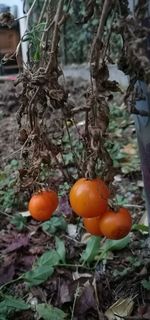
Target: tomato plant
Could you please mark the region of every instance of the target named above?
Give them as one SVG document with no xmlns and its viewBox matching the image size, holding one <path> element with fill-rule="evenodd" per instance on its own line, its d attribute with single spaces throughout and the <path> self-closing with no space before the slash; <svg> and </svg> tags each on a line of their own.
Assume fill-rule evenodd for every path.
<svg viewBox="0 0 150 320">
<path fill-rule="evenodd" d="M 31 215 L 35 220 L 42 221 L 48 220 L 56 209 L 58 205 L 58 197 L 56 192 L 52 190 L 43 190 L 32 196 L 29 202 L 29 210 L 31 214 Z"/>
<path fill-rule="evenodd" d="M 83 223 L 85 227 L 86 231 L 93 235 L 98 236 L 103 236 L 102 232 L 100 230 L 100 219 L 101 219 L 98 215 L 98 217 L 89 218 L 85 218 L 83 219 Z"/>
<path fill-rule="evenodd" d="M 115 240 L 120 239 L 124 237 L 130 232 L 132 225 L 132 220 L 131 216 L 129 212 L 126 208 L 119 208 L 121 209 L 117 212 L 109 211 L 104 213 L 103 217 L 100 220 L 99 224 L 101 232 L 108 238 L 111 239 Z"/>
<path fill-rule="evenodd" d="M 76 214 L 85 218 L 90 218 L 98 216 L 101 216 L 107 209 L 107 203 L 109 195 L 109 190 L 105 183 L 101 180 L 97 178 L 97 179 L 90 180 L 83 178 L 80 179 L 76 181 L 76 182 L 71 189 L 70 192 L 69 199 L 70 197 L 70 203 L 73 210 Z"/>
</svg>

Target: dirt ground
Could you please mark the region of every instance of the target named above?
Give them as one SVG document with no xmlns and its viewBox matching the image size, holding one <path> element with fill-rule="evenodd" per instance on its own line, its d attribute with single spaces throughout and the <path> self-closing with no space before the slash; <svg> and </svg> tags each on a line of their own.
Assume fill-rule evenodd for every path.
<svg viewBox="0 0 150 320">
<path fill-rule="evenodd" d="M 17 126 L 16 115 L 15 113 L 18 108 L 19 105 L 17 99 L 15 95 L 15 91 L 14 83 L 9 81 L 10 82 L 0 83 L 0 167 L 1 167 L 11 159 L 15 158 L 16 156 L 15 151 L 16 151 L 18 147 L 17 138 Z"/>
</svg>

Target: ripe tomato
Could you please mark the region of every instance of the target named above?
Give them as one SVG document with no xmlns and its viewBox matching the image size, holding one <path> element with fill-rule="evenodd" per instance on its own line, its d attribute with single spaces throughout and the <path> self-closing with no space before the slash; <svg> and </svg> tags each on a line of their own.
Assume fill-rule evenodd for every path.
<svg viewBox="0 0 150 320">
<path fill-rule="evenodd" d="M 109 195 L 109 190 L 105 183 L 101 180 L 97 178 L 97 179 L 90 180 L 83 178 L 81 178 L 74 184 L 70 191 L 70 196 L 69 194 L 70 202 L 71 206 L 74 212 L 80 216 L 86 218 L 90 218 L 98 216 L 101 216 L 107 209 L 107 202 Z"/>
<path fill-rule="evenodd" d="M 58 205 L 58 198 L 57 193 L 52 190 L 47 190 L 49 191 L 41 191 L 38 193 L 33 195 L 30 200 L 28 205 L 29 211 L 31 214 L 31 215 L 35 220 L 42 221 L 48 220 L 56 209 Z"/>
<path fill-rule="evenodd" d="M 85 228 L 87 231 L 88 232 L 93 235 L 98 236 L 103 236 L 102 232 L 100 230 L 100 219 L 102 219 L 98 216 L 99 217 L 89 218 L 85 218 L 83 219 L 83 223 L 85 227 Z"/>
<path fill-rule="evenodd" d="M 104 213 L 99 223 L 100 229 L 101 231 L 107 238 L 116 240 L 120 239 L 124 237 L 130 232 L 132 224 L 132 219 L 130 214 L 128 210 L 124 208 L 119 208 L 121 209 L 117 212 L 109 211 Z"/>
</svg>

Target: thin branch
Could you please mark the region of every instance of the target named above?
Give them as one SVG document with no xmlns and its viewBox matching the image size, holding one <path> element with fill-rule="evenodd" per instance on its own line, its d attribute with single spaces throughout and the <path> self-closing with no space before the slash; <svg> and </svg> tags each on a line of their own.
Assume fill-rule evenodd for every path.
<svg viewBox="0 0 150 320">
<path fill-rule="evenodd" d="M 117 8 L 117 1 L 115 4 L 114 10 L 112 16 L 110 28 L 108 34 L 107 42 L 105 47 L 103 55 L 103 59 L 105 59 L 106 54 L 110 43 L 111 33 L 112 35 L 112 29 L 113 23 L 115 16 Z"/>
<path fill-rule="evenodd" d="M 25 35 L 28 30 L 29 19 L 33 9 L 35 5 L 37 0 L 34 0 L 29 10 L 28 9 L 28 13 L 26 15 L 27 20 L 26 23 L 26 30 L 22 37 L 21 38 L 18 44 L 15 52 L 12 56 L 12 58 L 15 54 L 16 56 L 17 61 L 18 59 L 19 52 L 21 45 L 22 41 Z"/>
<path fill-rule="evenodd" d="M 45 0 L 43 5 L 41 13 L 37 24 L 40 24 L 43 18 L 44 14 L 46 10 L 47 5 L 49 0 Z"/>
<path fill-rule="evenodd" d="M 28 30 L 29 20 L 30 16 L 35 5 L 37 0 L 34 0 L 30 8 L 27 13 L 27 17 L 26 26 L 26 32 Z"/>
<path fill-rule="evenodd" d="M 59 20 L 60 20 L 63 8 L 64 0 L 60 0 L 58 6 L 56 14 L 54 19 L 55 19 L 54 31 L 53 34 L 52 45 L 51 49 L 50 58 L 46 69 L 46 73 L 48 73 L 50 70 L 53 64 L 53 57 L 56 51 L 58 42 L 58 38 L 59 34 L 58 35 L 59 30 L 58 23 L 59 25 Z"/>
<path fill-rule="evenodd" d="M 102 39 L 104 27 L 108 16 L 108 13 L 112 4 L 112 0 L 105 0 L 103 7 L 101 16 L 97 32 L 96 37 L 95 37 L 92 45 L 91 56 L 91 61 L 96 47 L 98 41 L 100 44 L 101 39 Z"/>
</svg>

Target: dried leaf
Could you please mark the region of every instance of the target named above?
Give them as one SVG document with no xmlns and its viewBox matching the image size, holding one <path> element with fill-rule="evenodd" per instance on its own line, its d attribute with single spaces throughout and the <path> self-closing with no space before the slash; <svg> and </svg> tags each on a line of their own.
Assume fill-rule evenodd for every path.
<svg viewBox="0 0 150 320">
<path fill-rule="evenodd" d="M 81 292 L 81 293 L 78 299 L 77 300 L 75 310 L 75 314 L 79 315 L 78 314 L 82 315 L 86 313 L 89 309 L 92 309 L 96 310 L 96 303 L 94 293 L 94 289 L 92 285 L 88 282 Z"/>
<path fill-rule="evenodd" d="M 81 243 L 83 244 L 87 244 L 88 240 L 91 238 L 91 234 L 89 233 L 84 233 L 81 239 Z"/>
<path fill-rule="evenodd" d="M 65 280 L 61 285 L 60 287 L 59 294 L 60 300 L 60 304 L 63 304 L 67 302 L 71 302 L 72 300 L 72 295 L 70 293 L 69 287 L 67 283 L 66 282 Z"/>
<path fill-rule="evenodd" d="M 123 151 L 123 152 L 128 154 L 129 155 L 134 155 L 138 152 L 137 151 L 135 147 L 135 145 L 134 145 L 130 143 L 125 146 L 124 147 L 121 151 Z"/>
<path fill-rule="evenodd" d="M 115 302 L 111 307 L 109 307 L 105 313 L 106 317 L 107 315 L 108 320 L 120 320 L 120 318 L 126 317 L 131 315 L 132 311 L 133 311 L 133 307 L 134 303 L 132 299 L 133 298 L 127 298 L 125 299 L 121 298 Z"/>
<path fill-rule="evenodd" d="M 4 251 L 4 253 L 9 253 L 20 249 L 24 247 L 27 247 L 29 243 L 29 237 L 26 235 L 18 234 L 15 240 L 14 238 L 14 242 L 13 240 L 12 243 L 9 245 L 8 246 Z"/>
<path fill-rule="evenodd" d="M 68 197 L 65 195 L 61 197 L 59 204 L 59 211 L 62 215 L 62 213 L 65 215 L 71 215 L 72 213 L 72 212 L 71 208 L 69 204 Z"/>
<path fill-rule="evenodd" d="M 15 274 L 15 268 L 13 263 L 12 263 L 8 265 L 3 267 L 2 268 L 0 271 L 0 285 L 2 285 L 11 280 L 12 280 Z"/>
</svg>

